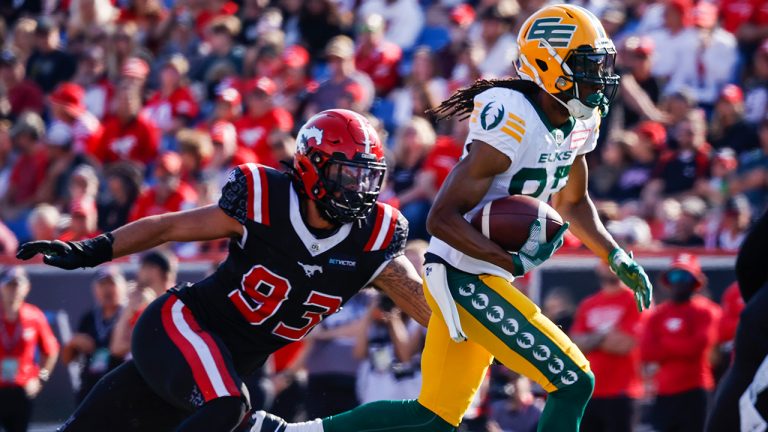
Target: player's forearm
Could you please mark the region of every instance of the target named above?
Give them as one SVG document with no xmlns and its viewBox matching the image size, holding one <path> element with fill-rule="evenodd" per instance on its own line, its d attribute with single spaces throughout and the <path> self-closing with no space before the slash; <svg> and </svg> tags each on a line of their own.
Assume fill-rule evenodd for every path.
<svg viewBox="0 0 768 432">
<path fill-rule="evenodd" d="M 243 228 L 239 223 L 227 215 L 215 204 L 186 211 L 169 213 L 140 219 L 113 231 L 113 258 L 127 255 L 149 249 L 171 241 L 179 242 L 211 240 L 242 235 Z"/>
<path fill-rule="evenodd" d="M 160 215 L 143 218 L 119 228 L 112 232 L 113 238 L 113 258 L 129 255 L 138 252 L 153 248 L 167 242 L 168 231 L 170 230 L 169 218 L 165 215 Z"/>
<path fill-rule="evenodd" d="M 438 238 L 463 253 L 476 259 L 488 262 L 514 274 L 514 263 L 511 255 L 479 232 L 457 212 L 453 212 L 433 207 L 427 221 L 427 227 L 430 234 Z"/>
<path fill-rule="evenodd" d="M 425 327 L 427 326 L 431 315 L 431 311 L 424 297 L 423 286 L 422 280 L 413 266 L 405 256 L 401 255 L 393 259 L 377 277 L 373 280 L 372 284 L 386 293 L 400 309 Z"/>
<path fill-rule="evenodd" d="M 570 230 L 597 256 L 606 261 L 609 255 L 618 245 L 599 219 L 595 206 L 589 196 L 585 195 L 582 199 L 572 203 L 563 202 L 556 206 L 556 209 L 566 221 L 570 222 Z"/>
</svg>

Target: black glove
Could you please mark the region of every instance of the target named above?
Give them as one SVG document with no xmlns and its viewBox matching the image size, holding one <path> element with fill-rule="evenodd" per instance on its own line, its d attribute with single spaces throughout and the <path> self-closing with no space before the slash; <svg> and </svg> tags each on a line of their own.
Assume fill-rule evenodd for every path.
<svg viewBox="0 0 768 432">
<path fill-rule="evenodd" d="M 49 241 L 35 241 L 22 244 L 16 255 L 17 259 L 27 260 L 39 253 L 43 255 L 43 260 L 46 264 L 68 270 L 87 267 L 94 267 L 105 262 L 111 261 L 113 256 L 112 244 L 114 239 L 110 232 L 84 241 L 64 242 L 59 240 Z"/>
</svg>

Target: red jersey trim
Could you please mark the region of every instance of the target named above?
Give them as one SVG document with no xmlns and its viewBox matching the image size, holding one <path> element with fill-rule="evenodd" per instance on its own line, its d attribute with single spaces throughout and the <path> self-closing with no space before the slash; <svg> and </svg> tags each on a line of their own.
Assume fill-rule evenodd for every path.
<svg viewBox="0 0 768 432">
<path fill-rule="evenodd" d="M 377 203 L 376 217 L 371 236 L 365 246 L 364 251 L 375 251 L 385 249 L 391 242 L 400 212 L 387 204 Z"/>
<path fill-rule="evenodd" d="M 247 181 L 249 190 L 247 208 L 247 217 L 254 221 L 268 226 L 270 222 L 269 213 L 269 200 L 267 176 L 265 167 L 259 165 L 254 163 L 249 163 L 238 166 L 245 176 Z"/>
</svg>

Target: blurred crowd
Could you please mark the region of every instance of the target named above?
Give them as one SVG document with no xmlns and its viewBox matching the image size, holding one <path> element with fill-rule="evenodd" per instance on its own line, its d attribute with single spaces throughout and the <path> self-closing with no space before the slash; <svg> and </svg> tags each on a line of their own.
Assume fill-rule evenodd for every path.
<svg viewBox="0 0 768 432">
<path fill-rule="evenodd" d="M 410 222 L 412 239 L 426 239 L 425 218 L 437 190 L 461 154 L 467 132 L 466 121 L 436 122 L 424 111 L 437 105 L 454 91 L 480 78 L 515 76 L 516 33 L 528 15 L 548 2 L 538 0 L 241 0 L 21 0 L 1 4 L 0 37 L 0 252 L 11 255 L 19 242 L 35 239 L 77 240 L 112 229 L 140 217 L 214 203 L 231 167 L 252 161 L 284 170 L 295 149 L 294 133 L 313 113 L 332 107 L 353 109 L 370 117 L 388 146 L 389 175 L 381 199 L 399 207 Z M 591 192 L 610 231 L 636 248 L 679 246 L 736 250 L 752 218 L 765 208 L 768 194 L 768 4 L 757 0 L 636 0 L 619 2 L 577 1 L 599 17 L 618 48 L 617 66 L 622 76 L 620 92 L 601 128 L 600 147 L 589 156 Z M 177 251 L 183 258 L 221 249 L 220 243 L 181 246 Z M 566 244 L 577 247 L 574 237 Z"/>
</svg>

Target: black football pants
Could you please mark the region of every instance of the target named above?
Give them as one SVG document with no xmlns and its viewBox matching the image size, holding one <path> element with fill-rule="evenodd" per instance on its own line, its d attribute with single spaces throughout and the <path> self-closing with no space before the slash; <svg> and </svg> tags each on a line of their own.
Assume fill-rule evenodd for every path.
<svg viewBox="0 0 768 432">
<path fill-rule="evenodd" d="M 173 294 L 165 294 L 154 301 L 143 313 L 134 330 L 132 341 L 133 360 L 129 361 L 103 377 L 60 430 L 67 432 L 92 431 L 158 431 L 232 431 L 243 419 L 248 409 L 248 392 L 234 367 L 230 353 L 218 337 L 202 328 L 186 306 Z"/>
</svg>

